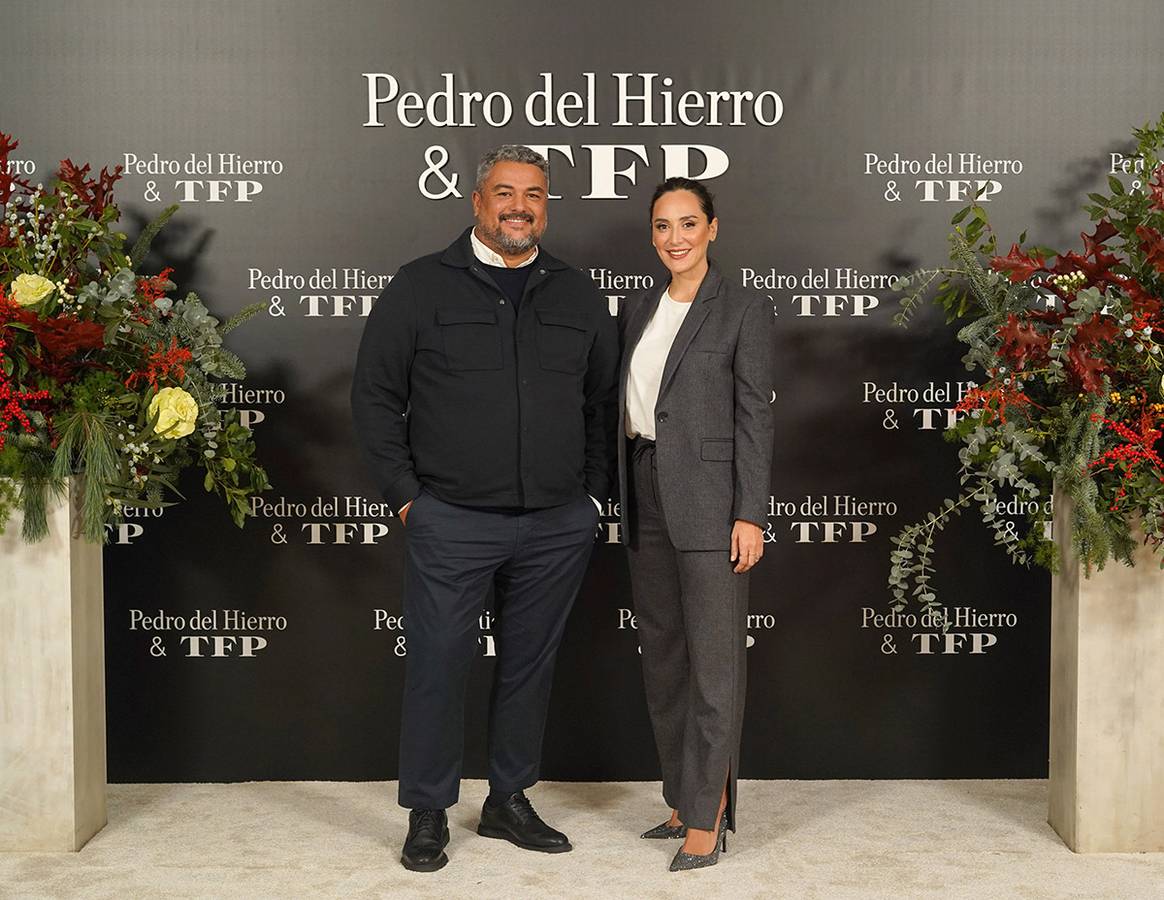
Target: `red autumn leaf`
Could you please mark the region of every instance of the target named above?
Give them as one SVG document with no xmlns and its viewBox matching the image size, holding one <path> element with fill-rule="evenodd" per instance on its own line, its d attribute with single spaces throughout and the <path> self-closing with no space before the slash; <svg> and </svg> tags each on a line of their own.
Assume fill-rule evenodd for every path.
<svg viewBox="0 0 1164 900">
<path fill-rule="evenodd" d="M 7 204 L 13 192 L 13 185 L 20 185 L 31 193 L 34 187 L 26 180 L 16 177 L 9 172 L 9 155 L 19 145 L 19 141 L 14 140 L 10 134 L 0 132 L 0 204 Z M 7 239 L 2 243 L 7 244 Z"/>
<path fill-rule="evenodd" d="M 1011 281 L 1015 283 L 1024 281 L 1036 272 L 1045 268 L 1045 260 L 1040 256 L 1031 256 L 1023 253 L 1017 243 L 1014 243 L 1007 257 L 996 256 L 991 259 L 991 267 L 996 271 L 1007 272 Z"/>
<path fill-rule="evenodd" d="M 1082 271 L 1086 277 L 1088 285 L 1104 289 L 1107 285 L 1122 286 L 1123 282 L 1108 271 L 1119 263 L 1118 258 L 1111 254 L 1099 252 L 1097 248 L 1094 259 L 1072 252 L 1057 255 L 1055 265 L 1047 270 L 1057 274 L 1069 274 L 1075 271 Z"/>
<path fill-rule="evenodd" d="M 1145 260 L 1159 272 L 1164 273 L 1164 239 L 1159 232 L 1145 225 L 1138 225 L 1135 230 L 1136 234 L 1143 240 L 1139 247 L 1145 254 Z"/>
<path fill-rule="evenodd" d="M 1096 313 L 1088 320 L 1077 328 L 1073 344 L 1089 347 L 1094 346 L 1102 342 L 1109 342 L 1115 340 L 1119 333 L 1119 328 L 1113 319 Z"/>
<path fill-rule="evenodd" d="M 1096 354 L 1101 343 L 1113 341 L 1119 335 L 1119 329 L 1111 318 L 1096 314 L 1077 329 L 1074 339 L 1068 351 L 1069 369 L 1078 380 L 1083 389 L 1093 393 L 1102 390 L 1102 375 L 1109 371 L 1107 363 Z"/>
<path fill-rule="evenodd" d="M 1144 290 L 1137 280 L 1133 278 L 1129 278 L 1121 282 L 1121 287 L 1132 301 L 1132 311 L 1135 316 L 1159 317 L 1164 309 L 1164 303 Z"/>
<path fill-rule="evenodd" d="M 1071 371 L 1078 380 L 1083 390 L 1093 393 L 1101 392 L 1103 386 L 1101 376 L 1110 370 L 1102 359 L 1088 355 L 1084 348 L 1072 346 L 1067 353 Z"/>
<path fill-rule="evenodd" d="M 1084 272 L 1087 286 L 1096 286 L 1103 292 L 1108 285 L 1122 287 L 1124 282 L 1109 271 L 1119 263 L 1118 257 L 1111 253 L 1104 252 L 1104 243 L 1118 232 L 1109 220 L 1100 220 L 1092 234 L 1081 232 L 1084 248 L 1084 254 L 1069 252 L 1057 255 L 1054 266 L 1049 267 L 1048 271 L 1061 276 L 1078 271 Z M 1070 297 L 1050 284 L 1049 286 L 1067 302 Z"/>
<path fill-rule="evenodd" d="M 1032 324 L 1020 321 L 1016 314 L 1012 313 L 1008 317 L 1006 325 L 999 329 L 998 335 L 1003 341 L 999 352 L 1011 360 L 1015 368 L 1022 369 L 1029 358 L 1032 362 L 1037 363 L 1046 359 L 1049 339 L 1046 335 L 1040 334 Z"/>
<path fill-rule="evenodd" d="M 1150 191 L 1152 202 L 1157 208 L 1164 209 L 1164 164 L 1158 166 L 1155 172 L 1155 179 L 1149 183 Z"/>
<path fill-rule="evenodd" d="M 1090 234 L 1081 231 L 1081 237 L 1083 241 L 1086 256 L 1094 256 L 1101 251 L 1101 245 L 1118 233 L 1113 224 L 1106 218 L 1097 223 L 1095 230 Z"/>
<path fill-rule="evenodd" d="M 121 178 L 123 166 L 118 165 L 111 174 L 104 166 L 96 179 L 87 178 L 91 166 L 87 163 L 79 169 L 67 158 L 60 162 L 58 178 L 69 186 L 86 206 L 90 217 L 95 220 L 99 220 L 106 206 L 111 202 L 114 183 Z"/>
</svg>

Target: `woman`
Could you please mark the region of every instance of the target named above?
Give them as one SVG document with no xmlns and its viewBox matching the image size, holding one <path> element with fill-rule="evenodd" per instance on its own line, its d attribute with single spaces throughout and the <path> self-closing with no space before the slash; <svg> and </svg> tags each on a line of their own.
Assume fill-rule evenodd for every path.
<svg viewBox="0 0 1164 900">
<path fill-rule="evenodd" d="M 706 254 L 719 229 L 711 195 L 699 181 L 670 177 L 655 190 L 650 209 L 653 246 L 671 275 L 668 282 L 630 300 L 620 316 L 623 346 L 621 380 L 619 466 L 624 540 L 628 543 L 632 591 L 636 609 L 646 694 L 663 773 L 663 797 L 672 808 L 671 820 L 644 833 L 643 838 L 685 838 L 671 865 L 671 871 L 715 865 L 728 828 L 735 830 L 735 786 L 744 701 L 748 572 L 762 556 L 773 440 L 772 398 L 773 315 L 769 302 L 725 280 Z"/>
</svg>

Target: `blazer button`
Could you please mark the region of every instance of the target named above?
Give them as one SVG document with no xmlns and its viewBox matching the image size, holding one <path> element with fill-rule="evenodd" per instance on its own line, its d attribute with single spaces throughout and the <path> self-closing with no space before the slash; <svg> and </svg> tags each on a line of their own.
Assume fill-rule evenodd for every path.
<svg viewBox="0 0 1164 900">
<path fill-rule="evenodd" d="M 665 412 L 659 412 L 657 417 L 660 422 L 666 421 L 668 417 L 668 413 L 664 411 Z"/>
<path fill-rule="evenodd" d="M 505 305 L 506 301 L 502 298 L 498 300 L 499 305 Z"/>
</svg>

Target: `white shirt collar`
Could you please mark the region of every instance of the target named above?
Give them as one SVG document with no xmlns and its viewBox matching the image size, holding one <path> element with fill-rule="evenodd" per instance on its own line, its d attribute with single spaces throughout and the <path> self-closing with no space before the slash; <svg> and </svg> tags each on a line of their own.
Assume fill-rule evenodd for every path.
<svg viewBox="0 0 1164 900">
<path fill-rule="evenodd" d="M 470 232 L 471 242 L 474 254 L 477 260 L 487 265 L 504 268 L 508 267 L 505 259 L 481 241 L 477 236 L 474 228 Z M 522 267 L 532 264 L 538 255 L 538 247 L 535 246 L 531 255 L 515 267 Z"/>
</svg>

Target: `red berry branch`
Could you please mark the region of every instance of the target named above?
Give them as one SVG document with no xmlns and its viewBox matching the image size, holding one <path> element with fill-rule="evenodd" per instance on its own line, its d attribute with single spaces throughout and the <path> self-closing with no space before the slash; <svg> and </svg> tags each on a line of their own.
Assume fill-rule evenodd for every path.
<svg viewBox="0 0 1164 900">
<path fill-rule="evenodd" d="M 7 434 L 11 428 L 14 420 L 20 424 L 26 433 L 34 432 L 26 410 L 20 405 L 29 401 L 46 400 L 51 396 L 47 390 L 29 391 L 16 390 L 12 382 L 5 372 L 4 363 L 5 355 L 4 351 L 7 344 L 3 329 L 3 319 L 15 306 L 0 289 L 0 451 L 4 448 Z"/>
<path fill-rule="evenodd" d="M 1164 481 L 1164 475 L 1158 473 L 1164 469 L 1164 463 L 1153 447 L 1164 432 L 1158 427 L 1157 417 L 1144 408 L 1140 414 L 1140 429 L 1138 433 L 1123 423 L 1094 414 L 1090 417 L 1093 422 L 1101 421 L 1125 442 L 1107 450 L 1088 464 L 1089 469 L 1103 466 L 1112 472 L 1120 465 L 1124 471 L 1120 487 L 1109 510 L 1117 511 L 1127 494 L 1127 485 L 1135 476 L 1142 465 L 1146 463 L 1156 466 L 1158 481 Z"/>
</svg>

